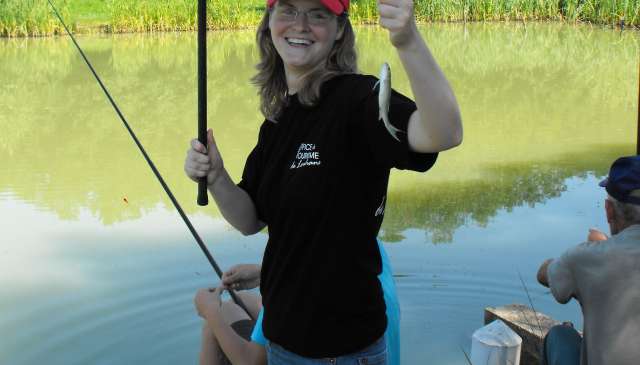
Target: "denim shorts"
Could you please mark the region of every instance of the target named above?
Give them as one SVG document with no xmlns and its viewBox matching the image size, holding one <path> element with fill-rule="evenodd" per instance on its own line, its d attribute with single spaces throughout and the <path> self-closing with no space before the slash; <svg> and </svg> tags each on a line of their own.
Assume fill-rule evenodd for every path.
<svg viewBox="0 0 640 365">
<path fill-rule="evenodd" d="M 266 346 L 268 365 L 387 365 L 387 355 L 386 342 L 384 336 L 369 346 L 359 351 L 334 358 L 306 358 L 295 354 L 286 350 L 280 346 L 269 341 Z"/>
</svg>

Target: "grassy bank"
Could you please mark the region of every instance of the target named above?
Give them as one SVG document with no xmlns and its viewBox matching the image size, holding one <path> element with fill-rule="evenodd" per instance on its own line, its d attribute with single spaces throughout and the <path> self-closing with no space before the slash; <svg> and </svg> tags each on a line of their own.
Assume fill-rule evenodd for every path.
<svg viewBox="0 0 640 365">
<path fill-rule="evenodd" d="M 0 36 L 5 37 L 39 36 L 50 35 L 60 31 L 61 27 L 58 22 L 53 16 L 46 0 L 0 0 Z M 58 0 L 57 5 L 64 16 L 68 14 L 68 0 Z"/>
<path fill-rule="evenodd" d="M 620 24 L 622 18 L 627 26 L 640 26 L 640 0 L 416 0 L 415 10 L 417 19 L 422 22 L 439 21 L 550 21 L 589 22 L 597 24 Z M 56 0 L 56 4 L 78 32 L 134 32 L 194 30 L 196 23 L 196 0 Z M 4 37 L 50 35 L 61 30 L 51 12 L 46 0 L 0 0 L 0 35 Z M 210 29 L 235 29 L 255 26 L 261 17 L 264 7 L 264 0 L 208 0 L 208 21 Z M 353 23 L 375 23 L 377 19 L 376 0 L 353 0 L 350 13 Z"/>
<path fill-rule="evenodd" d="M 420 21 L 425 22 L 476 21 L 553 21 L 586 22 L 598 24 L 619 24 L 621 19 L 625 19 L 625 24 L 636 26 L 640 25 L 640 0 L 414 0 L 416 17 Z M 360 22 L 377 21 L 376 0 L 355 0 L 351 11 L 353 18 Z"/>
<path fill-rule="evenodd" d="M 191 0 L 107 0 L 106 4 L 110 18 L 109 29 L 113 32 L 167 31 L 178 30 L 192 30 L 196 29 L 197 0 Z M 255 25 L 260 20 L 264 7 L 262 0 L 245 0 L 239 1 L 217 0 L 207 0 L 208 26 L 213 29 L 224 29 L 243 28 Z"/>
</svg>

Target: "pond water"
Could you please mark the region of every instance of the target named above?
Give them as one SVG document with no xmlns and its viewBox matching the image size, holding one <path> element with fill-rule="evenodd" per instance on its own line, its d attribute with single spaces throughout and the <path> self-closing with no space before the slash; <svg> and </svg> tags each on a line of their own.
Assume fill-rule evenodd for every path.
<svg viewBox="0 0 640 365">
<path fill-rule="evenodd" d="M 596 185 L 616 157 L 635 153 L 639 34 L 594 27 L 512 23 L 508 24 L 428 25 L 420 29 L 456 92 L 464 120 L 465 140 L 461 147 L 442 154 L 434 168 L 426 174 L 393 171 L 381 238 L 394 266 L 402 312 L 402 355 L 404 364 L 466 364 L 461 348 L 469 350 L 471 333 L 482 325 L 484 307 L 528 302 L 520 273 L 537 310 L 582 325 L 578 306 L 556 304 L 548 291 L 534 281 L 538 264 L 585 239 L 589 226 L 608 231 L 603 210 L 604 191 Z M 68 38 L 0 40 L 0 364 L 167 364 L 196 363 L 198 354 L 200 323 L 192 302 L 196 288 L 215 285 L 218 280 Z M 80 37 L 79 41 L 166 180 L 223 268 L 242 262 L 259 262 L 266 242 L 265 233 L 245 238 L 225 223 L 214 205 L 203 208 L 196 206 L 196 186 L 184 176 L 182 165 L 189 140 L 196 134 L 196 50 L 195 33 Z M 209 34 L 209 120 L 231 176 L 238 180 L 246 157 L 256 140 L 260 119 L 255 89 L 248 82 L 257 58 L 251 31 Z M 382 61 L 391 63 L 394 88 L 410 96 L 410 86 L 385 32 L 375 27 L 356 28 L 361 72 L 376 74 Z"/>
</svg>

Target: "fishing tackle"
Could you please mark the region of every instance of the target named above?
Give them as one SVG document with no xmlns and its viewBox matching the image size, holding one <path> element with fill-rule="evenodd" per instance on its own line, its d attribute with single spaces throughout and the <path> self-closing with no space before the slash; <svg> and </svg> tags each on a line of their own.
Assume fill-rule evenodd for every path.
<svg viewBox="0 0 640 365">
<path fill-rule="evenodd" d="M 208 146 L 206 133 L 207 125 L 207 86 L 206 82 L 207 78 L 206 35 L 207 26 L 206 21 L 206 0 L 198 0 L 198 139 L 204 146 Z M 208 203 L 207 176 L 203 176 L 198 183 L 198 190 L 197 203 L 201 206 L 206 206 Z"/>
<path fill-rule="evenodd" d="M 93 67 L 54 5 L 51 0 L 47 0 L 52 9 L 83 58 L 85 62 L 96 79 L 129 133 L 156 177 L 160 183 L 190 231 L 219 278 L 221 279 L 223 274 L 222 271 L 212 256 L 181 207 L 142 145 L 129 125 L 124 116 L 113 99 Z M 243 309 L 251 318 L 255 320 L 244 304 L 234 291 L 229 289 L 229 293 L 233 301 Z M 205 0 L 199 0 L 199 17 L 205 18 L 201 11 L 205 10 Z M 200 105 L 199 112 L 204 111 L 206 121 L 206 104 L 204 108 Z M 199 18 L 199 27 L 203 20 Z M 206 75 L 206 73 L 199 73 L 199 76 Z M 204 82 L 199 79 L 199 86 Z M 206 123 L 205 125 L 205 142 L 206 140 Z M 204 94 L 199 94 L 200 99 Z M 205 195 L 206 193 L 206 181 L 205 183 Z M 204 97 L 206 102 L 206 91 Z M 206 81 L 204 85 L 206 89 Z"/>
</svg>

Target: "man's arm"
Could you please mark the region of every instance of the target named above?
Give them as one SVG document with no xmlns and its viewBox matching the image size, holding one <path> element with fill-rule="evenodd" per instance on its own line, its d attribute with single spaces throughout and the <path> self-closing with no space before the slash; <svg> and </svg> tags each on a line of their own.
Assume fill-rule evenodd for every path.
<svg viewBox="0 0 640 365">
<path fill-rule="evenodd" d="M 590 245 L 596 245 L 608 239 L 605 234 L 593 228 L 589 230 L 587 242 L 579 245 L 571 251 L 564 254 L 554 265 L 554 272 L 552 273 L 554 277 L 554 288 L 551 288 L 549 282 L 549 267 L 556 260 L 552 259 L 546 259 L 541 265 L 537 273 L 537 279 L 540 284 L 551 289 L 553 294 L 559 302 L 564 303 L 571 298 L 579 299 L 576 293 L 576 285 L 573 277 L 573 273 L 569 270 L 570 264 L 573 261 L 571 253 L 575 253 L 576 249 Z"/>
</svg>

